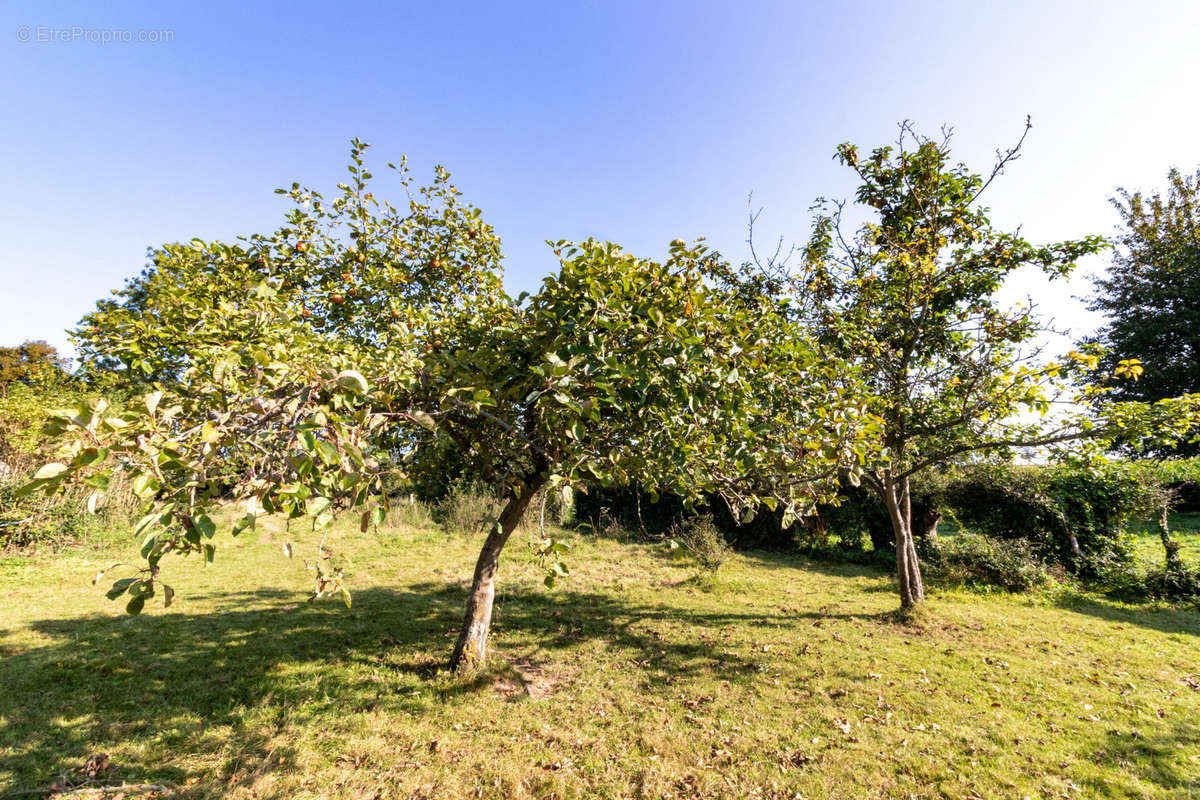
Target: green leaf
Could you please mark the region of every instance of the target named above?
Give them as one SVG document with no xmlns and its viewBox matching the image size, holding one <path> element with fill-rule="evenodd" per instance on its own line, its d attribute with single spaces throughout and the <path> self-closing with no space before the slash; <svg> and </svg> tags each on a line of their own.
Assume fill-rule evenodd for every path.
<svg viewBox="0 0 1200 800">
<path fill-rule="evenodd" d="M 652 321 L 656 326 L 661 327 L 664 321 L 664 313 L 656 307 L 653 306 L 648 309 L 647 314 Z"/>
<path fill-rule="evenodd" d="M 208 544 L 204 544 L 203 547 L 204 558 L 206 565 L 211 565 L 215 558 L 215 546 Z"/>
<path fill-rule="evenodd" d="M 126 613 L 130 615 L 139 615 L 145 606 L 146 599 L 146 595 L 139 595 L 130 598 L 130 599 L 126 606 Z"/>
<path fill-rule="evenodd" d="M 16 498 L 26 498 L 45 486 L 45 481 L 32 480 L 19 486 L 14 490 L 13 495 Z"/>
<path fill-rule="evenodd" d="M 134 530 L 134 536 L 139 535 L 149 526 L 160 519 L 161 511 L 155 511 L 144 516 L 139 520 Z"/>
<path fill-rule="evenodd" d="M 102 473 L 101 474 L 91 475 L 84 479 L 82 483 L 87 486 L 97 490 L 102 493 L 108 490 L 110 483 L 110 478 L 108 474 Z"/>
<path fill-rule="evenodd" d="M 145 395 L 143 402 L 148 414 L 152 417 L 154 416 L 163 395 L 163 391 L 156 391 Z"/>
<path fill-rule="evenodd" d="M 116 581 L 106 593 L 106 597 L 110 600 L 114 600 L 125 592 L 139 579 L 135 578 L 127 578 Z"/>
<path fill-rule="evenodd" d="M 206 514 L 198 514 L 193 519 L 194 524 L 204 538 L 209 539 L 214 538 L 216 531 L 216 524 Z"/>
<path fill-rule="evenodd" d="M 88 447 L 81 451 L 75 458 L 73 463 L 78 466 L 89 466 L 103 461 L 108 455 L 108 448 Z"/>
<path fill-rule="evenodd" d="M 318 454 L 323 462 L 328 465 L 335 465 L 340 463 L 340 455 L 335 445 L 331 442 L 322 439 L 317 441 L 315 447 Z"/>
<path fill-rule="evenodd" d="M 436 422 L 432 416 L 422 410 L 417 410 L 410 413 L 410 417 L 421 426 L 431 431 L 436 431 L 438 426 Z"/>
<path fill-rule="evenodd" d="M 344 370 L 337 375 L 336 382 L 339 386 L 364 394 L 368 392 L 368 384 L 364 376 L 359 372 L 355 370 Z"/>
<path fill-rule="evenodd" d="M 131 489 L 135 495 L 144 500 L 147 500 L 156 495 L 160 487 L 158 480 L 152 475 L 143 472 L 136 475 L 131 482 Z"/>
<path fill-rule="evenodd" d="M 351 595 L 348 589 L 344 587 L 341 587 L 341 593 L 345 604 L 348 609 L 352 607 L 352 600 Z"/>
<path fill-rule="evenodd" d="M 254 530 L 256 525 L 256 516 L 252 513 L 248 513 L 234 523 L 232 530 L 232 535 L 237 536 L 246 529 Z"/>
<path fill-rule="evenodd" d="M 52 479 L 67 471 L 67 465 L 61 463 L 53 462 L 42 466 L 35 474 L 33 480 L 44 481 Z"/>
<path fill-rule="evenodd" d="M 164 599 L 164 608 L 169 608 L 173 601 L 175 594 L 175 590 L 170 586 L 166 584 L 162 584 Z"/>
<path fill-rule="evenodd" d="M 154 548 L 158 541 L 158 531 L 152 531 L 142 540 L 140 551 L 142 558 L 147 558 Z"/>
</svg>

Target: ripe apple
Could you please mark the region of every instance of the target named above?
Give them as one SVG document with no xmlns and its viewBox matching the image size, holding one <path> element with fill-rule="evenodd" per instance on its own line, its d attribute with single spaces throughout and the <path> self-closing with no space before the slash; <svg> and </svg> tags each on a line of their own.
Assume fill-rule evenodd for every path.
<svg viewBox="0 0 1200 800">
<path fill-rule="evenodd" d="M 306 252 L 308 248 L 307 242 L 303 241 L 298 241 L 295 246 L 295 250 L 300 253 Z"/>
<path fill-rule="evenodd" d="M 330 301 L 336 305 L 340 305 L 344 303 L 345 299 L 343 295 L 339 294 L 335 294 L 330 297 Z"/>
</svg>

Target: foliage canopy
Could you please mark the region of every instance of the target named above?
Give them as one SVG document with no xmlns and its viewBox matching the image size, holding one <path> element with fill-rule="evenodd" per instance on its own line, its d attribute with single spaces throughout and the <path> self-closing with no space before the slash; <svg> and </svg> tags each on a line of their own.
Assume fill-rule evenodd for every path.
<svg viewBox="0 0 1200 800">
<path fill-rule="evenodd" d="M 499 555 L 529 501 L 544 487 L 586 482 L 633 484 L 692 497 L 715 491 L 737 509 L 780 504 L 791 517 L 830 494 L 838 471 L 854 471 L 865 456 L 860 434 L 874 422 L 861 405 L 842 402 L 834 387 L 851 368 L 823 351 L 786 314 L 782 302 L 746 288 L 753 277 L 733 269 L 705 247 L 676 240 L 663 263 L 633 257 L 609 242 L 553 243 L 561 267 L 531 296 L 510 298 L 501 290 L 500 240 L 439 168 L 430 187 L 415 187 L 403 165 L 397 170 L 410 201 L 405 209 L 374 199 L 360 141 L 354 142 L 348 182 L 332 201 L 295 183 L 287 193 L 295 205 L 280 230 L 229 244 L 195 241 L 156 250 L 151 268 L 84 320 L 78 337 L 89 360 L 121 368 L 150 389 L 136 404 L 120 409 L 98 401 L 56 413 L 55 427 L 71 439 L 62 461 L 45 465 L 30 487 L 54 491 L 69 482 L 85 482 L 101 498 L 114 468 L 125 471 L 148 506 L 138 526 L 146 568 L 114 584 L 109 596 L 124 598 L 133 614 L 160 591 L 169 604 L 174 593 L 160 579 L 160 560 L 169 553 L 200 553 L 211 563 L 217 550 L 213 506 L 232 495 L 247 504 L 232 533 L 251 528 L 259 510 L 328 525 L 339 512 L 355 509 L 364 532 L 387 514 L 387 491 L 422 449 L 451 439 L 459 457 L 510 498 L 483 546 L 453 663 L 466 667 L 484 660 Z M 321 545 L 309 565 L 316 575 L 315 596 L 350 592 L 331 553 Z M 561 543 L 546 540 L 547 584 L 567 573 Z"/>
</svg>

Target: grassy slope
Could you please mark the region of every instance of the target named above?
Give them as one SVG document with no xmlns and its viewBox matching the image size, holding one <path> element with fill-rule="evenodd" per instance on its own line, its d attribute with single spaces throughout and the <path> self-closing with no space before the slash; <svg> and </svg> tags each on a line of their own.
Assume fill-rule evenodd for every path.
<svg viewBox="0 0 1200 800">
<path fill-rule="evenodd" d="M 93 753 L 109 752 L 120 780 L 170 782 L 190 797 L 939 797 L 1195 797 L 1200 792 L 1200 613 L 1124 606 L 1076 596 L 1025 598 L 935 591 L 921 629 L 897 625 L 886 614 L 896 605 L 890 579 L 869 570 L 832 568 L 778 555 L 738 555 L 712 580 L 696 580 L 694 569 L 645 546 L 581 540 L 571 557 L 573 576 L 554 591 L 546 591 L 522 541 L 513 540 L 503 570 L 493 641 L 497 656 L 489 673 L 463 680 L 437 671 L 451 645 L 477 543 L 431 531 L 392 530 L 373 539 L 338 534 L 334 546 L 353 555 L 354 609 L 333 601 L 304 604 L 306 537 L 298 537 L 296 561 L 282 559 L 279 534 L 257 534 L 220 549 L 214 569 L 179 561 L 168 568 L 179 594 L 173 607 L 126 619 L 87 580 L 98 568 L 133 553 L 78 551 L 51 557 L 0 560 L 0 793 L 43 786 Z"/>
</svg>

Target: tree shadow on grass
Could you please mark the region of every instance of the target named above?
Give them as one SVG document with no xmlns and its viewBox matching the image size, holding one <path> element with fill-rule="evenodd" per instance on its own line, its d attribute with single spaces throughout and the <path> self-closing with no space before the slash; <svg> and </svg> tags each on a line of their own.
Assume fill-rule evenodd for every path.
<svg viewBox="0 0 1200 800">
<path fill-rule="evenodd" d="M 1200 612 L 1186 609 L 1164 608 L 1149 606 L 1126 606 L 1096 598 L 1067 594 L 1058 599 L 1056 606 L 1061 609 L 1099 618 L 1111 622 L 1132 627 L 1147 628 L 1169 634 L 1182 634 L 1200 637 Z"/>
<path fill-rule="evenodd" d="M 1091 616 L 1124 625 L 1150 629 L 1170 634 L 1186 634 L 1200 636 L 1200 609 L 1184 607 L 1128 606 L 1095 597 L 1090 597 L 1071 593 L 1060 596 L 1055 605 L 1061 609 Z M 810 571 L 837 578 L 869 578 L 875 582 L 855 589 L 867 593 L 885 593 L 897 591 L 892 569 L 882 564 L 861 564 L 813 560 L 800 555 L 767 551 L 746 551 L 743 555 L 768 568 Z M 935 591 L 947 586 L 931 574 L 927 587 Z M 890 620 L 894 615 L 884 614 L 883 619 Z M 986 602 L 986 597 L 981 596 L 981 602 Z"/>
<path fill-rule="evenodd" d="M 877 579 L 890 576 L 895 570 L 894 561 L 890 566 L 886 561 L 860 563 L 849 558 L 839 559 L 832 553 L 828 559 L 797 553 L 766 550 L 737 551 L 743 556 L 761 566 L 772 569 L 804 570 L 832 577 L 845 578 L 868 578 Z"/>
<path fill-rule="evenodd" d="M 1090 755 L 1091 759 L 1098 764 L 1111 763 L 1156 786 L 1182 791 L 1179 797 L 1200 797 L 1200 778 L 1194 768 L 1189 771 L 1185 765 L 1187 760 L 1192 757 L 1200 743 L 1200 723 L 1193 719 L 1184 719 L 1171 726 L 1169 733 L 1148 736 L 1130 731 L 1109 731 L 1106 745 Z M 1094 783 L 1093 788 L 1099 796 L 1109 787 Z"/>
<path fill-rule="evenodd" d="M 375 588 L 355 592 L 352 610 L 333 602 L 297 603 L 294 592 L 275 590 L 209 595 L 215 611 L 192 614 L 178 606 L 166 613 L 44 619 L 30 625 L 51 641 L 7 656 L 0 663 L 0 771 L 9 781 L 0 794 L 47 786 L 62 772 L 78 766 L 90 755 L 138 742 L 121 753 L 114 779 L 185 784 L 193 757 L 227 753 L 220 777 L 233 778 L 258 764 L 290 762 L 295 753 L 273 741 L 271 733 L 318 719 L 375 710 L 416 715 L 431 713 L 456 695 L 488 691 L 498 671 L 458 679 L 441 671 L 460 622 L 465 592 L 461 585 L 415 583 L 402 590 Z M 596 641 L 645 668 L 649 684 L 666 675 L 714 674 L 731 681 L 753 681 L 758 667 L 752 659 L 723 651 L 719 656 L 700 638 L 683 642 L 656 634 L 656 620 L 671 620 L 713 630 L 728 624 L 806 625 L 790 615 L 687 612 L 667 605 L 631 604 L 601 593 L 547 592 L 518 588 L 505 590 L 497 600 L 496 627 L 522 648 L 565 650 Z"/>
</svg>

